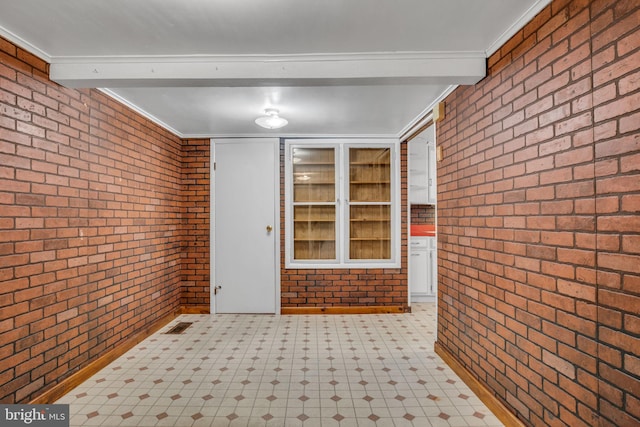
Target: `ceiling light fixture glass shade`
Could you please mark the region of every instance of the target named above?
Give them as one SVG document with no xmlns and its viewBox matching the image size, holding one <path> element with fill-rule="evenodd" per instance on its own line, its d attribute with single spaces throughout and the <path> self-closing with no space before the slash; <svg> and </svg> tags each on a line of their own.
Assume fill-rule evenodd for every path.
<svg viewBox="0 0 640 427">
<path fill-rule="evenodd" d="M 267 108 L 269 109 L 265 109 L 265 116 L 258 117 L 255 121 L 255 123 L 260 126 L 267 129 L 277 129 L 285 126 L 289 123 L 287 120 L 279 116 L 279 110 L 271 108 Z"/>
</svg>

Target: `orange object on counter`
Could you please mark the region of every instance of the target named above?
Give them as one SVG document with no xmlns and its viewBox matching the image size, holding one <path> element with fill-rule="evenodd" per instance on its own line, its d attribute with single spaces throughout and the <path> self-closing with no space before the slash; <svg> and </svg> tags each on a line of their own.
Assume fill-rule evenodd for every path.
<svg viewBox="0 0 640 427">
<path fill-rule="evenodd" d="M 410 236 L 427 236 L 432 237 L 436 235 L 435 225 L 417 224 L 412 224 L 410 227 Z"/>
</svg>

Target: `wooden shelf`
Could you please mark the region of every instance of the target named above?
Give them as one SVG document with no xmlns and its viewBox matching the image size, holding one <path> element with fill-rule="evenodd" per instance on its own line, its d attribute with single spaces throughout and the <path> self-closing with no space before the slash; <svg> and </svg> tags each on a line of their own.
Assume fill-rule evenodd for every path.
<svg viewBox="0 0 640 427">
<path fill-rule="evenodd" d="M 332 162 L 327 161 L 327 162 L 322 161 L 314 162 L 306 161 L 303 161 L 299 162 L 294 162 L 293 164 L 294 168 L 298 166 L 304 165 L 305 166 L 334 166 L 334 162 L 330 161 Z"/>
<path fill-rule="evenodd" d="M 353 223 L 365 224 L 368 222 L 361 220 L 373 215 L 380 217 L 382 212 L 376 212 L 380 203 L 391 203 L 391 151 L 387 148 L 353 148 L 349 150 L 349 192 L 351 202 L 358 206 L 360 210 L 352 210 L 350 214 L 352 219 L 359 219 Z M 363 235 L 372 234 L 371 238 L 376 238 L 389 227 L 383 221 L 370 221 L 371 223 L 376 222 L 383 227 L 363 228 L 359 231 Z M 370 205 L 374 211 L 367 212 Z"/>
<path fill-rule="evenodd" d="M 294 181 L 294 186 L 303 185 L 335 185 L 335 183 L 334 181 L 330 182 L 329 181 L 325 182 L 314 182 L 310 180 L 309 181 L 305 181 L 299 182 Z"/>
<path fill-rule="evenodd" d="M 390 236 L 389 238 L 383 237 L 373 237 L 369 238 L 352 238 L 349 240 L 354 241 L 358 241 L 362 242 L 367 241 L 389 241 L 391 240 Z"/>
<path fill-rule="evenodd" d="M 390 162 L 371 162 L 365 161 L 367 162 L 354 161 L 352 161 L 348 164 L 355 166 L 379 166 L 386 167 L 390 166 Z"/>
<path fill-rule="evenodd" d="M 392 183 L 389 181 L 350 181 L 350 184 L 359 185 L 372 185 L 370 184 L 379 185 L 387 185 Z"/>
</svg>

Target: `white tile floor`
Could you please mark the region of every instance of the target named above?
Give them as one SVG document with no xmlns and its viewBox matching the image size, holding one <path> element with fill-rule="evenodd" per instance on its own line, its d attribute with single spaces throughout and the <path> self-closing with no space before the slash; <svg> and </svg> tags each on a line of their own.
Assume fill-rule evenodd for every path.
<svg viewBox="0 0 640 427">
<path fill-rule="evenodd" d="M 241 426 L 360 427 L 499 426 L 503 425 L 433 351 L 435 335 L 435 305 L 431 303 L 414 304 L 412 314 L 275 316 L 265 315 L 183 315 L 109 365 L 57 402 L 70 404 L 71 426 Z M 182 335 L 170 335 L 163 333 L 179 322 L 194 322 Z"/>
</svg>

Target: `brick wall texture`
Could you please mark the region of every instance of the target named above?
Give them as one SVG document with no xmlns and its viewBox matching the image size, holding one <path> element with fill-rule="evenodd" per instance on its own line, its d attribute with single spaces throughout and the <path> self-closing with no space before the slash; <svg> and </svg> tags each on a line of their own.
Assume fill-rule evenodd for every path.
<svg viewBox="0 0 640 427">
<path fill-rule="evenodd" d="M 281 307 L 321 307 L 344 306 L 394 306 L 407 307 L 408 303 L 408 243 L 408 207 L 407 143 L 402 143 L 400 148 L 401 182 L 401 267 L 390 269 L 286 269 L 285 264 L 285 252 L 281 250 Z M 284 201 L 284 142 L 280 148 L 281 177 L 280 188 L 281 200 Z M 284 205 L 281 205 L 281 248 L 285 247 L 285 228 Z"/>
<path fill-rule="evenodd" d="M 435 205 L 410 205 L 411 224 L 420 225 L 435 225 Z"/>
<path fill-rule="evenodd" d="M 183 305 L 208 304 L 208 141 L 183 141 L 96 90 L 69 90 L 48 80 L 48 64 L 0 38 L 0 402 L 26 402 L 138 332 Z"/>
<path fill-rule="evenodd" d="M 474 87 L 460 87 L 446 99 L 446 118 L 438 125 L 438 141 L 444 148 L 444 159 L 438 166 L 439 319 L 437 340 L 529 426 L 640 426 L 640 3 L 636 1 L 566 1 L 554 0 L 488 60 L 488 76 Z"/>
<path fill-rule="evenodd" d="M 204 139 L 183 140 L 182 151 L 182 194 L 183 198 L 182 219 L 183 230 L 181 244 L 181 256 L 182 266 L 181 275 L 182 281 L 181 306 L 193 306 L 210 307 L 210 253 L 209 249 L 210 233 L 210 139 Z"/>
</svg>

